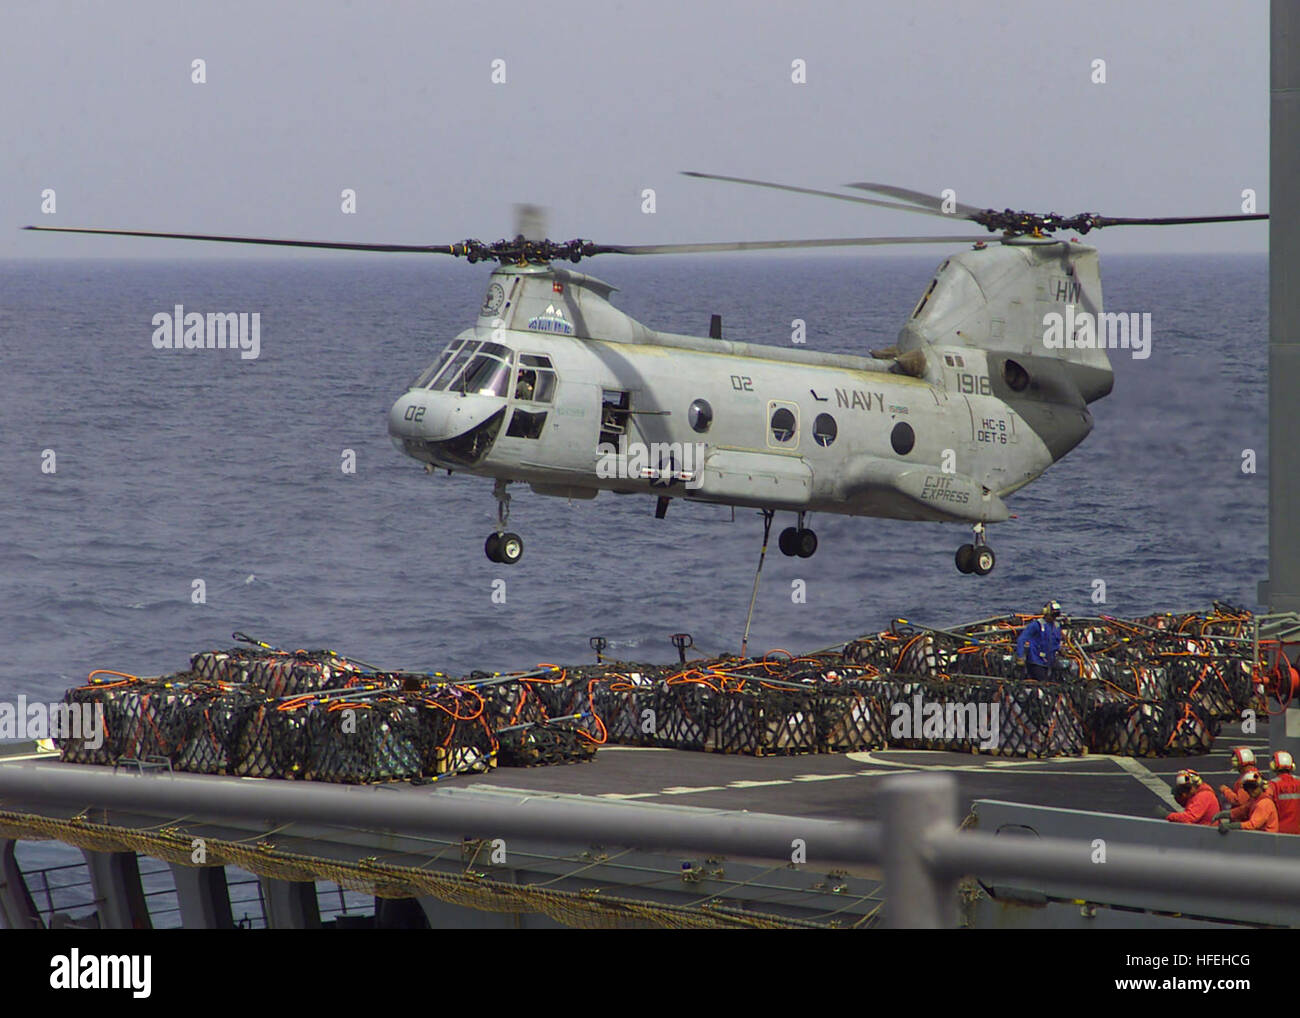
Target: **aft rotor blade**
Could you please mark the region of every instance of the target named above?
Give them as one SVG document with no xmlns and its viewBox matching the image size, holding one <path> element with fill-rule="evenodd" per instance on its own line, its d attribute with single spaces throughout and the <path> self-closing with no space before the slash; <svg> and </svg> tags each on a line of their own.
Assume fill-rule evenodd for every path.
<svg viewBox="0 0 1300 1018">
<path fill-rule="evenodd" d="M 911 204 L 904 204 L 857 196 L 764 181 L 691 171 L 682 171 L 683 175 L 700 178 L 767 188 L 789 192 L 830 198 L 894 210 L 935 215 L 945 218 L 954 218 L 941 212 L 924 209 Z"/>
<path fill-rule="evenodd" d="M 959 202 L 954 202 L 954 213 L 943 213 L 941 199 L 933 195 L 892 185 L 866 182 L 861 182 L 844 185 L 852 188 L 884 194 L 907 201 L 933 212 L 939 212 L 953 218 L 968 217 L 982 210 L 978 207 Z"/>
<path fill-rule="evenodd" d="M 275 246 L 381 252 L 440 254 L 456 254 L 458 245 L 406 245 L 311 241 L 217 235 L 204 235 L 177 233 L 108 229 L 36 226 L 27 226 L 22 229 L 37 231 L 126 236 L 168 239 L 177 239 Z"/>
<path fill-rule="evenodd" d="M 779 249 L 906 244 L 945 244 L 988 243 L 986 235 L 982 237 L 942 236 L 916 237 L 876 237 L 757 241 L 654 245 L 598 245 L 591 254 L 613 253 L 635 255 L 698 253 Z"/>
<path fill-rule="evenodd" d="M 1094 227 L 1099 228 L 1116 225 L 1172 225 L 1261 220 L 1268 220 L 1268 214 L 1239 214 L 1237 215 L 1194 217 L 1140 217 L 1134 218 L 1099 216 L 1094 216 Z"/>
</svg>

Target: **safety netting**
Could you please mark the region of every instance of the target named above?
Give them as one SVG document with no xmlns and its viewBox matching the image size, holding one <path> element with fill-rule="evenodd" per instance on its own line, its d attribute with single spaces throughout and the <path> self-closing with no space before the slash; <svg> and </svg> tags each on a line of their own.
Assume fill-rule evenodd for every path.
<svg viewBox="0 0 1300 1018">
<path fill-rule="evenodd" d="M 1209 751 L 1221 723 L 1251 710 L 1266 718 L 1265 685 L 1283 652 L 1254 635 L 1251 613 L 1218 602 L 1209 610 L 1123 620 L 1106 616 L 1065 619 L 1057 665 L 1046 679 L 1028 680 L 1015 652 L 1016 636 L 1037 616 L 1012 614 L 941 630 L 901 621 L 832 650 L 800 656 L 780 651 L 755 660 L 727 656 L 663 665 L 606 661 L 575 668 L 542 663 L 530 671 L 451 678 L 440 673 L 385 671 L 328 650 L 281 651 L 237 634 L 251 645 L 195 653 L 186 671 L 153 679 L 99 671 L 65 698 L 101 712 L 102 732 L 58 740 L 64 760 L 81 763 L 164 761 L 175 769 L 200 773 L 342 782 L 421 781 L 509 766 L 534 766 L 590 760 L 604 743 L 763 756 L 902 748 L 1030 757 L 1099 753 L 1133 756 L 1189 755 Z"/>
</svg>

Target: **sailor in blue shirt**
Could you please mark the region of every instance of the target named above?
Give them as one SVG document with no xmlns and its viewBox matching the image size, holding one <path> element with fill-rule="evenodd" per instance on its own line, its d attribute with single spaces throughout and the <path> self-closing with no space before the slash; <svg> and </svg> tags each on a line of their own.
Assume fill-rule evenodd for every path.
<svg viewBox="0 0 1300 1018">
<path fill-rule="evenodd" d="M 1034 619 L 1023 629 L 1016 642 L 1016 659 L 1025 664 L 1026 678 L 1033 680 L 1046 680 L 1051 678 L 1057 653 L 1062 643 L 1062 632 L 1058 621 L 1061 611 L 1059 603 L 1053 600 L 1044 606 L 1042 619 Z"/>
</svg>

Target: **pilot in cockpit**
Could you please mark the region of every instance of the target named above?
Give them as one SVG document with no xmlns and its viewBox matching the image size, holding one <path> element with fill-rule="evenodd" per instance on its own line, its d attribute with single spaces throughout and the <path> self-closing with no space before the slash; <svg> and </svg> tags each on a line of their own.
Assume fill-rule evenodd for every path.
<svg viewBox="0 0 1300 1018">
<path fill-rule="evenodd" d="M 536 371 L 524 369 L 519 372 L 514 393 L 515 399 L 529 401 L 533 400 L 536 382 Z"/>
</svg>

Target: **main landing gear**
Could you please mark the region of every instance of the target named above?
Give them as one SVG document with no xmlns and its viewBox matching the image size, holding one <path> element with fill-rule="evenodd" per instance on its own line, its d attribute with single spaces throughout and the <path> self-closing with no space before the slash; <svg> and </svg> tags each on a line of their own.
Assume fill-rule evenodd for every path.
<svg viewBox="0 0 1300 1018">
<path fill-rule="evenodd" d="M 523 553 L 523 540 L 518 534 L 505 531 L 509 513 L 510 496 L 506 490 L 507 484 L 505 480 L 499 479 L 495 482 L 494 493 L 498 505 L 497 518 L 497 529 L 487 537 L 484 548 L 486 556 L 492 561 L 503 564 L 513 564 L 519 561 Z"/>
<path fill-rule="evenodd" d="M 994 569 L 996 558 L 993 551 L 985 542 L 983 523 L 976 523 L 973 527 L 975 538 L 973 544 L 964 544 L 957 551 L 955 557 L 956 568 L 963 574 L 987 575 Z"/>
<path fill-rule="evenodd" d="M 818 545 L 818 540 L 814 531 L 804 526 L 805 512 L 798 512 L 798 526 L 785 528 L 778 537 L 778 545 L 782 553 L 788 557 L 797 557 L 809 558 L 816 552 Z"/>
</svg>

